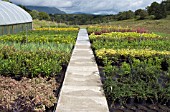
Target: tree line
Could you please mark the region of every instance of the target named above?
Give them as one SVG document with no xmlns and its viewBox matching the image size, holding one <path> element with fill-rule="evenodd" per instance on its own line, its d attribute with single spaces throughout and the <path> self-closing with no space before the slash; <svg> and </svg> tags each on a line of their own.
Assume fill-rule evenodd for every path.
<svg viewBox="0 0 170 112">
<path fill-rule="evenodd" d="M 142 20 L 141 19 L 151 18 L 149 19 L 159 19 L 166 18 L 169 13 L 170 15 L 170 0 L 164 0 L 166 1 L 162 1 L 161 3 L 154 2 L 149 6 L 145 8 L 147 9 L 138 9 L 134 12 L 130 10 L 129 11 L 119 12 L 115 17 L 116 20 L 125 20 L 134 18 Z"/>
<path fill-rule="evenodd" d="M 29 12 L 33 19 L 45 20 L 49 20 L 54 21 L 58 23 L 65 23 L 71 25 L 79 25 L 90 24 L 94 24 L 105 23 L 117 20 L 119 21 L 121 20 L 134 19 L 134 18 L 138 20 L 149 19 L 159 19 L 166 18 L 168 14 L 169 16 L 170 14 L 170 0 L 165 0 L 160 3 L 156 2 L 154 2 L 149 6 L 145 8 L 147 9 L 138 9 L 135 11 L 130 10 L 128 11 L 119 12 L 118 14 L 113 15 L 97 15 L 79 14 L 48 14 L 44 12 L 39 12 L 35 10 L 31 10 L 33 11 L 27 9 L 23 6 L 20 7 L 24 8 L 27 12 Z"/>
</svg>

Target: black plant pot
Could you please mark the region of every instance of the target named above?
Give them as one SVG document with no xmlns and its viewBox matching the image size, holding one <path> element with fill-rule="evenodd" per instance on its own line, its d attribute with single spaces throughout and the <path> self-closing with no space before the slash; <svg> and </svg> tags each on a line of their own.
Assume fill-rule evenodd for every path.
<svg viewBox="0 0 170 112">
<path fill-rule="evenodd" d="M 159 104 L 164 105 L 168 102 L 167 99 L 163 99 L 159 98 L 158 101 Z"/>
<path fill-rule="evenodd" d="M 150 98 L 149 97 L 146 101 L 147 104 L 157 104 L 159 102 L 154 98 L 155 99 Z"/>
<path fill-rule="evenodd" d="M 168 100 L 166 104 L 169 108 L 170 106 L 170 100 Z"/>
<path fill-rule="evenodd" d="M 121 109 L 110 109 L 110 112 L 126 112 Z"/>
<path fill-rule="evenodd" d="M 118 98 L 114 103 L 114 108 L 121 108 L 123 106 L 120 100 Z"/>
<path fill-rule="evenodd" d="M 128 105 L 134 105 L 135 99 L 136 98 L 128 98 L 126 102 Z"/>
<path fill-rule="evenodd" d="M 146 100 L 144 99 L 139 99 L 138 103 L 142 105 L 145 105 L 146 104 Z"/>
</svg>

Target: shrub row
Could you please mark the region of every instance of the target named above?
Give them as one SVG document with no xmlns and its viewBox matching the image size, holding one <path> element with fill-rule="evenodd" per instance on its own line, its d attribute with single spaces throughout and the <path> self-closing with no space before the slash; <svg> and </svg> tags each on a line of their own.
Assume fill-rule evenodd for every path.
<svg viewBox="0 0 170 112">
<path fill-rule="evenodd" d="M 115 105 L 118 103 L 122 105 L 127 103 L 129 99 L 133 99 L 139 101 L 143 101 L 145 102 L 166 104 L 169 105 L 170 99 L 170 53 L 169 49 L 170 38 L 164 38 L 158 35 L 151 33 L 142 33 L 142 34 L 135 32 L 117 32 L 103 33 L 99 35 L 92 31 L 90 37 L 90 39 L 92 44 L 92 48 L 95 53 L 98 65 L 103 67 L 104 90 L 108 99 L 112 102 L 111 104 Z"/>
</svg>

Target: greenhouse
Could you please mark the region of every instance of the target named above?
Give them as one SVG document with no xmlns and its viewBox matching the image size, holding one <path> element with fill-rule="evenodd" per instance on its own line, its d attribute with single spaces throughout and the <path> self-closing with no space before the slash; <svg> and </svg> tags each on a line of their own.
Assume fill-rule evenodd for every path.
<svg viewBox="0 0 170 112">
<path fill-rule="evenodd" d="M 0 35 L 9 34 L 13 34 L 18 33 L 24 31 L 31 30 L 32 28 L 32 18 L 29 13 L 28 13 L 24 10 L 18 6 L 8 2 L 2 1 L 0 1 Z"/>
</svg>

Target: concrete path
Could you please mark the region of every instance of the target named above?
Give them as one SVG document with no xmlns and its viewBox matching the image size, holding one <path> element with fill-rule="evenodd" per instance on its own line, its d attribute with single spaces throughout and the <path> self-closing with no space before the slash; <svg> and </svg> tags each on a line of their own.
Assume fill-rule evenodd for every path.
<svg viewBox="0 0 170 112">
<path fill-rule="evenodd" d="M 75 47 L 69 64 L 66 73 L 62 88 L 61 90 L 56 112 L 109 112 L 108 106 L 107 103 L 102 87 L 102 82 L 101 84 L 98 68 L 96 63 L 94 57 L 93 53 L 90 47 L 91 46 L 89 40 L 88 35 L 86 29 L 80 29 Z"/>
</svg>

